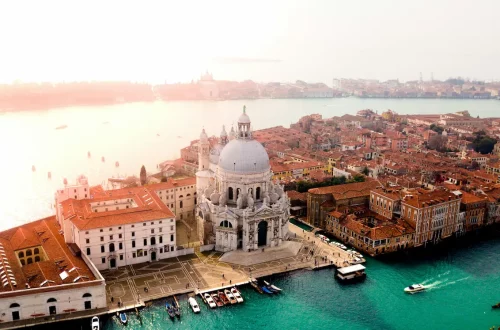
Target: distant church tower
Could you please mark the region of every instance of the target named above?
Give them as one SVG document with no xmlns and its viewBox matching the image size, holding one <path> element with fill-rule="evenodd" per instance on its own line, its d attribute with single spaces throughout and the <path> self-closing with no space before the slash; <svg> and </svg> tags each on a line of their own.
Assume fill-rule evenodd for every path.
<svg viewBox="0 0 500 330">
<path fill-rule="evenodd" d="M 228 143 L 229 139 L 228 140 L 228 135 L 225 129 L 225 128 L 224 124 L 220 135 L 220 143 L 223 147 L 224 146 Z"/>
<path fill-rule="evenodd" d="M 198 149 L 198 160 L 199 166 L 198 170 L 201 171 L 210 169 L 209 168 L 209 144 L 208 137 L 204 129 L 203 129 L 201 135 L 200 133 L 200 137 Z"/>
</svg>

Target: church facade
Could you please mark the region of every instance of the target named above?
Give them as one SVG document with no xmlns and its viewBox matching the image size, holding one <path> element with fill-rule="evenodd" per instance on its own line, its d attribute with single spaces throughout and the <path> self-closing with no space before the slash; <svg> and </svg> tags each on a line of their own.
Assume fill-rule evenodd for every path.
<svg viewBox="0 0 500 330">
<path fill-rule="evenodd" d="M 200 237 L 205 244 L 214 244 L 217 251 L 226 252 L 241 249 L 245 251 L 250 251 L 262 248 L 279 246 L 288 237 L 288 226 L 290 202 L 282 186 L 273 184 L 268 154 L 262 145 L 252 138 L 251 122 L 245 108 L 239 118 L 237 130 L 232 129 L 229 136 L 223 126 L 218 144 L 211 149 L 206 131 L 201 132 L 198 151 L 199 167 L 196 177 L 197 197 L 197 218 L 199 223 Z"/>
</svg>

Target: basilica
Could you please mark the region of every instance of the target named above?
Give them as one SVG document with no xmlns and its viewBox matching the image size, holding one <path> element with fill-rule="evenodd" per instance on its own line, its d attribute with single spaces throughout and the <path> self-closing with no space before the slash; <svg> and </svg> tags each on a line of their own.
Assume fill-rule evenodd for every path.
<svg viewBox="0 0 500 330">
<path fill-rule="evenodd" d="M 237 250 L 250 251 L 267 247 L 277 247 L 288 237 L 288 223 L 290 202 L 281 185 L 273 184 L 268 154 L 261 144 L 252 138 L 251 122 L 244 106 L 243 111 L 238 120 L 237 130 L 231 129 L 229 136 L 223 126 L 217 146 L 211 147 L 205 130 L 201 132 L 198 148 L 199 167 L 196 176 L 197 198 L 197 219 L 199 224 L 200 236 L 205 244 L 214 244 L 215 250 L 225 252 Z"/>
</svg>

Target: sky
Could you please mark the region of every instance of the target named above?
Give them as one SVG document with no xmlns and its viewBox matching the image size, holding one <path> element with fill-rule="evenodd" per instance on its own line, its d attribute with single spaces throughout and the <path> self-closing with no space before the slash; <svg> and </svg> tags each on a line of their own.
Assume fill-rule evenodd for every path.
<svg viewBox="0 0 500 330">
<path fill-rule="evenodd" d="M 376 0 L 313 0 L 191 1 L 187 0 L 139 1 L 107 1 L 1 0 L 0 8 L 0 82 L 11 82 L 15 80 L 29 81 L 127 80 L 157 82 L 189 82 L 207 70 L 218 80 L 293 81 L 298 79 L 331 84 L 332 78 L 354 78 L 416 80 L 422 71 L 423 79 L 445 79 L 458 76 L 484 80 L 500 80 L 500 47 L 498 43 L 500 0 L 465 1 L 461 0 Z"/>
</svg>

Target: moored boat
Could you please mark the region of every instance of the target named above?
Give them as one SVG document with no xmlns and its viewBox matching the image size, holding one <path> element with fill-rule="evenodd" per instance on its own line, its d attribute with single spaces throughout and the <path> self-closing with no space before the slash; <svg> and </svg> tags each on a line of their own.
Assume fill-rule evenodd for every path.
<svg viewBox="0 0 500 330">
<path fill-rule="evenodd" d="M 266 286 L 261 286 L 262 291 L 265 293 L 269 294 L 273 294 L 273 291 L 269 290 Z"/>
<path fill-rule="evenodd" d="M 238 302 L 234 296 L 231 292 L 230 290 L 226 289 L 225 288 L 224 293 L 228 299 L 231 304 L 237 304 Z"/>
<path fill-rule="evenodd" d="M 231 292 L 236 299 L 238 303 L 243 303 L 244 301 L 239 290 L 236 289 L 236 287 L 232 287 L 234 288 L 231 288 Z"/>
<path fill-rule="evenodd" d="M 94 330 L 100 330 L 100 325 L 99 318 L 96 316 L 94 316 L 91 320 L 91 329 Z"/>
<path fill-rule="evenodd" d="M 173 306 L 168 302 L 165 303 L 165 308 L 168 314 L 171 319 L 174 319 L 175 316 L 175 312 Z"/>
<path fill-rule="evenodd" d="M 180 305 L 177 300 L 175 296 L 174 295 L 173 307 L 174 305 L 174 310 L 176 317 L 180 319 L 181 313 L 180 309 L 181 311 Z"/>
<path fill-rule="evenodd" d="M 206 302 L 209 306 L 211 309 L 212 307 L 212 309 L 217 307 L 217 306 L 213 299 L 209 293 L 205 293 L 203 296 Z"/>
<path fill-rule="evenodd" d="M 220 291 L 219 290 L 218 295 L 220 299 L 223 303 L 225 305 L 231 304 L 230 303 L 230 302 L 226 295 L 225 296 L 224 292 Z"/>
<path fill-rule="evenodd" d="M 199 305 L 194 297 L 190 297 L 188 300 L 188 302 L 190 306 L 194 313 L 199 313 L 200 311 Z"/>
<path fill-rule="evenodd" d="M 251 282 L 250 280 L 250 285 L 258 292 L 261 294 L 263 294 L 263 292 L 261 288 L 257 285 L 256 281 L 252 280 Z"/>
<path fill-rule="evenodd" d="M 269 288 L 278 293 L 282 291 L 282 290 L 274 285 L 271 284 L 266 281 L 264 281 L 264 284 Z"/>
<path fill-rule="evenodd" d="M 221 307 L 224 306 L 223 302 L 220 300 L 217 293 L 214 293 L 211 295 L 213 299 L 217 306 L 217 307 Z"/>
<path fill-rule="evenodd" d="M 419 292 L 424 291 L 425 289 L 425 287 L 421 284 L 414 284 L 409 286 L 405 288 L 404 287 L 404 292 L 413 294 Z"/>
<path fill-rule="evenodd" d="M 493 310 L 494 309 L 496 309 L 500 308 L 500 303 L 496 303 L 498 304 L 492 305 Z"/>
<path fill-rule="evenodd" d="M 355 264 L 357 265 L 354 265 L 337 269 L 337 273 L 336 277 L 342 281 L 346 282 L 349 281 L 363 280 L 366 276 L 366 273 L 363 271 L 367 268 L 360 264 Z"/>
<path fill-rule="evenodd" d="M 126 325 L 128 321 L 127 316 L 124 312 L 120 312 L 122 313 L 119 313 L 119 318 L 121 323 L 125 325 L 125 323 Z"/>
</svg>

